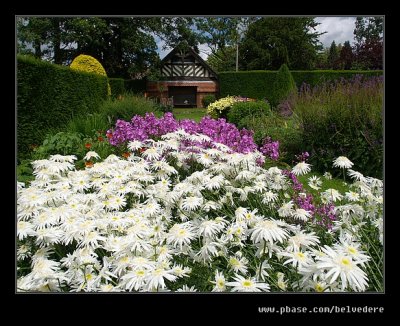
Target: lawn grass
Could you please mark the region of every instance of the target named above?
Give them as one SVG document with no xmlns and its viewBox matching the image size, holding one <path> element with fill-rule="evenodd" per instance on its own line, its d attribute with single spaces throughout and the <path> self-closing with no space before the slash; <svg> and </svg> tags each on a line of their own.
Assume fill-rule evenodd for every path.
<svg viewBox="0 0 400 326">
<path fill-rule="evenodd" d="M 177 120 L 187 119 L 191 119 L 197 122 L 199 122 L 206 114 L 206 108 L 175 108 L 174 107 L 173 112 L 174 115 Z"/>
</svg>

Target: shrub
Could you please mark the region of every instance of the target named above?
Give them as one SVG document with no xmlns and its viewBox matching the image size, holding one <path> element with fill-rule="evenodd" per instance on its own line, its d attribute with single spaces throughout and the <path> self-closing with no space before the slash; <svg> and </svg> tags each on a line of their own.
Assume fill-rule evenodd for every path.
<svg viewBox="0 0 400 326">
<path fill-rule="evenodd" d="M 244 128 L 254 131 L 254 141 L 260 146 L 262 146 L 265 138 L 269 137 L 274 141 L 279 141 L 280 161 L 290 164 L 292 163 L 296 155 L 302 152 L 305 147 L 303 143 L 302 134 L 300 127 L 300 122 L 298 118 L 294 116 L 289 118 L 285 118 L 274 112 L 272 112 L 267 116 L 259 117 L 249 116 L 242 119 L 237 127 Z"/>
<path fill-rule="evenodd" d="M 217 118 L 226 117 L 228 111 L 237 100 L 235 97 L 231 96 L 227 96 L 227 97 L 222 98 L 208 105 L 207 110 L 207 114 L 211 116 L 213 118 Z"/>
<path fill-rule="evenodd" d="M 74 132 L 60 132 L 53 135 L 49 134 L 44 140 L 41 146 L 36 149 L 32 156 L 35 159 L 44 159 L 51 155 L 57 154 L 68 155 L 77 154 L 75 155 L 83 154 L 80 152 L 84 152 L 84 135 L 80 133 Z"/>
<path fill-rule="evenodd" d="M 254 102 L 250 101 L 244 102 L 237 102 L 233 104 L 227 115 L 228 121 L 235 124 L 239 126 L 241 120 L 248 116 L 259 116 L 268 115 L 270 112 L 270 106 L 267 102 L 263 101 L 258 101 Z"/>
<path fill-rule="evenodd" d="M 68 124 L 66 129 L 70 132 L 74 132 L 89 136 L 93 136 L 97 132 L 102 131 L 106 131 L 110 127 L 111 123 L 106 115 L 101 113 L 92 113 L 90 114 L 77 116 L 70 120 Z"/>
<path fill-rule="evenodd" d="M 70 68 L 74 70 L 92 73 L 106 77 L 107 77 L 106 71 L 99 61 L 93 57 L 88 55 L 80 54 L 73 60 L 70 66 Z M 109 83 L 108 86 L 108 95 L 111 95 L 111 88 Z"/>
<path fill-rule="evenodd" d="M 150 100 L 143 97 L 136 96 L 128 93 L 119 99 L 109 99 L 103 102 L 100 106 L 99 111 L 103 116 L 108 117 L 109 122 L 112 124 L 118 119 L 122 119 L 129 120 L 135 115 L 143 115 L 147 112 L 153 112 L 157 110 L 157 104 Z"/>
<path fill-rule="evenodd" d="M 216 101 L 216 98 L 214 94 L 208 94 L 210 95 L 205 95 L 202 99 L 203 108 L 204 107 L 208 107 L 208 105 Z"/>
<path fill-rule="evenodd" d="M 120 78 L 110 78 L 108 79 L 111 89 L 111 94 L 113 98 L 117 98 L 125 93 L 125 86 L 124 79 Z"/>
<path fill-rule="evenodd" d="M 39 145 L 50 130 L 59 129 L 65 125 L 73 116 L 94 112 L 107 96 L 107 80 L 103 77 L 90 73 L 76 71 L 69 68 L 44 62 L 30 57 L 17 55 L 17 135 L 18 159 L 28 158 L 31 145 Z"/>
<path fill-rule="evenodd" d="M 296 91 L 296 85 L 292 76 L 286 64 L 283 64 L 278 71 L 274 82 L 272 86 L 272 94 L 269 99 L 272 105 L 272 106 L 276 107 L 284 100 Z"/>
<path fill-rule="evenodd" d="M 302 119 L 304 141 L 311 155 L 310 160 L 316 170 L 322 171 L 330 170 L 334 157 L 341 156 L 352 157 L 356 169 L 365 174 L 377 177 L 382 177 L 383 157 L 383 129 L 382 125 L 383 103 L 383 77 L 376 77 L 367 79 L 359 75 L 350 80 L 339 80 L 312 88 L 304 85 L 301 89 L 295 104 L 294 110 Z"/>
</svg>

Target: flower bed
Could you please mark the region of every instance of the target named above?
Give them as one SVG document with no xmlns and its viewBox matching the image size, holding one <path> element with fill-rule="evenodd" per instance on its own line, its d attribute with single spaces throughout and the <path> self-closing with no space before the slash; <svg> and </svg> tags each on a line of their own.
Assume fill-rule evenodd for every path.
<svg viewBox="0 0 400 326">
<path fill-rule="evenodd" d="M 304 192 L 294 173 L 300 174 L 309 168 L 305 164 L 288 172 L 275 167 L 264 169 L 257 162 L 264 157 L 258 150 L 235 152 L 225 144 L 218 143 L 205 134 L 196 133 L 198 125 L 186 123 L 191 132 L 179 129 L 167 115 L 163 127 L 170 121 L 173 132 L 168 132 L 159 125 L 144 125 L 142 139 L 128 133 L 131 127 L 122 123 L 116 128 L 126 128 L 131 141 L 122 133 L 112 132 L 111 141 L 128 143 L 129 153 L 122 158 L 112 155 L 101 161 L 92 151 L 84 159 L 98 161 L 83 170 L 75 170 L 75 156 L 52 155 L 48 160 L 33 161 L 35 179 L 28 188 L 18 182 L 18 223 L 17 227 L 18 245 L 18 291 L 245 291 L 249 292 L 270 291 L 353 291 L 382 290 L 382 236 L 383 186 L 380 180 L 363 176 L 352 169 L 348 174 L 356 181 L 350 186 L 356 195 L 343 195 L 332 189 L 313 199 Z M 149 134 L 158 136 L 158 140 L 148 139 Z M 317 180 L 313 180 L 313 186 L 319 186 Z"/>
</svg>

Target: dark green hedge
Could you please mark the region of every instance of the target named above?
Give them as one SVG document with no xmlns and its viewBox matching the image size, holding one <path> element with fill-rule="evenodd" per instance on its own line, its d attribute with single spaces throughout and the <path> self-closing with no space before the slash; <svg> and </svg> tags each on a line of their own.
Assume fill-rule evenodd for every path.
<svg viewBox="0 0 400 326">
<path fill-rule="evenodd" d="M 69 68 L 44 62 L 27 56 L 17 56 L 17 136 L 18 158 L 25 158 L 31 145 L 39 145 L 43 140 L 47 131 L 60 128 L 70 120 L 74 115 L 87 113 L 95 111 L 102 101 L 107 98 L 107 78 L 89 73 L 74 71 Z"/>
<path fill-rule="evenodd" d="M 125 83 L 124 79 L 120 78 L 108 78 L 111 89 L 111 95 L 113 98 L 117 98 L 120 94 L 121 95 L 125 93 Z"/>
<path fill-rule="evenodd" d="M 267 99 L 273 98 L 273 86 L 277 72 L 278 71 L 244 71 L 242 72 L 223 72 L 219 73 L 220 93 L 220 97 L 224 97 L 230 95 L 237 95 L 260 99 L 266 98 Z M 316 70 L 312 71 L 290 71 L 296 83 L 299 88 L 304 81 L 312 86 L 320 84 L 324 81 L 338 79 L 342 77 L 348 79 L 355 75 L 360 74 L 370 76 L 382 75 L 383 71 L 379 70 L 375 71 L 362 71 L 348 70 L 344 71 L 334 70 Z"/>
<path fill-rule="evenodd" d="M 144 77 L 143 79 L 133 80 L 125 80 L 125 90 L 135 94 L 144 93 L 146 90 L 146 80 Z"/>
<path fill-rule="evenodd" d="M 219 77 L 220 97 L 224 97 L 229 95 L 233 96 L 234 95 L 259 99 L 268 98 L 272 95 L 272 86 L 275 79 L 276 71 L 244 71 L 242 72 L 223 72 L 219 73 Z"/>
</svg>

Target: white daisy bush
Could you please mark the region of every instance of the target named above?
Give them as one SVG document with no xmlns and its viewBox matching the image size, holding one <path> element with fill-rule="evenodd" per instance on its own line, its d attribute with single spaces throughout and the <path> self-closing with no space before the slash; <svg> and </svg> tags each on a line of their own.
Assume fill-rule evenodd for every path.
<svg viewBox="0 0 400 326">
<path fill-rule="evenodd" d="M 181 129 L 161 136 L 159 140 L 134 141 L 130 145 L 131 154 L 125 158 L 111 155 L 82 170 L 77 170 L 74 164 L 76 157 L 56 155 L 33 162 L 35 180 L 28 186 L 17 183 L 17 291 L 89 292 L 126 291 L 150 292 L 159 291 L 193 292 L 354 291 L 382 291 L 383 189 L 382 181 L 362 175 L 356 171 L 349 169 L 349 177 L 355 179 L 349 192 L 343 195 L 337 190 L 329 189 L 313 200 L 299 185 L 295 174 L 307 173 L 311 167 L 307 165 L 297 166 L 292 172 L 273 167 L 265 169 L 259 165 L 262 154 L 256 150 L 245 154 L 233 152 L 226 146 L 210 142 L 207 136 L 187 133 Z M 308 181 L 318 190 L 322 180 L 313 178 Z M 98 156 L 95 152 L 88 152 L 87 159 Z"/>
</svg>

